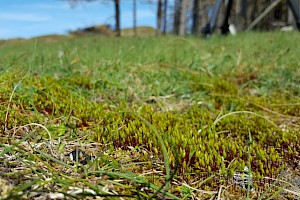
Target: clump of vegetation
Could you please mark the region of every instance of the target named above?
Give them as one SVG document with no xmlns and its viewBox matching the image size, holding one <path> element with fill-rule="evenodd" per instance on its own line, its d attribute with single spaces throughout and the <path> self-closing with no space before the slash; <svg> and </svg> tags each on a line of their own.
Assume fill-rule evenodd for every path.
<svg viewBox="0 0 300 200">
<path fill-rule="evenodd" d="M 59 38 L 52 42 L 40 40 L 34 43 L 30 40 L 4 43 L 0 49 L 1 61 L 0 91 L 1 123 L 1 138 L 0 169 L 8 168 L 1 173 L 0 179 L 11 181 L 14 188 L 4 194 L 0 193 L 4 198 L 32 198 L 37 194 L 54 195 L 67 195 L 71 198 L 80 193 L 82 197 L 89 196 L 119 196 L 137 198 L 159 198 L 166 196 L 176 199 L 192 197 L 209 198 L 213 195 L 220 195 L 221 188 L 227 186 L 222 195 L 230 198 L 250 196 L 248 187 L 248 194 L 232 186 L 232 177 L 248 167 L 254 179 L 251 196 L 300 195 L 296 192 L 288 193 L 286 182 L 278 181 L 282 175 L 294 177 L 288 180 L 295 185 L 300 174 L 296 169 L 300 155 L 299 122 L 300 118 L 299 91 L 300 69 L 297 59 L 300 49 L 292 43 L 299 38 L 299 33 L 249 33 L 227 38 L 212 37 L 210 41 L 194 38 L 163 37 L 153 38 L 125 38 L 121 39 L 101 37 Z M 75 148 L 85 152 L 84 163 L 78 159 L 70 163 L 68 156 Z M 13 165 L 22 170 L 15 171 Z"/>
</svg>

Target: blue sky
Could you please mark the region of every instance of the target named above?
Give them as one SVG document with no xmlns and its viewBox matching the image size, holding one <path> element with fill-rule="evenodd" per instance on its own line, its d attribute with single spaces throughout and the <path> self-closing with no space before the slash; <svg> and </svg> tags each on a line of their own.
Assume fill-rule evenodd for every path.
<svg viewBox="0 0 300 200">
<path fill-rule="evenodd" d="M 99 3 L 101 1 L 89 3 L 81 3 L 72 8 L 72 6 L 66 0 L 0 0 L 0 39 L 17 38 L 15 37 L 28 38 L 41 35 L 54 34 L 66 34 L 69 30 L 73 30 L 97 24 L 109 24 L 114 25 L 114 10 L 113 3 Z M 155 27 L 156 4 L 145 3 L 145 0 L 138 0 L 137 25 L 146 25 Z M 122 28 L 132 27 L 132 0 L 121 0 L 121 24 Z"/>
</svg>

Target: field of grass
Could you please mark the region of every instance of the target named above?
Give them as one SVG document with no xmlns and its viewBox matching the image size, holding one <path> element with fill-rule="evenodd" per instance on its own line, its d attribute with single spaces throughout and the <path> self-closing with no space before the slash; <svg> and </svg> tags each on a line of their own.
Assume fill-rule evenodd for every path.
<svg viewBox="0 0 300 200">
<path fill-rule="evenodd" d="M 57 36 L 41 37 L 33 39 L 0 41 L 0 199 L 34 199 L 38 198 L 63 199 L 157 199 L 300 199 L 300 193 L 300 46 L 296 44 L 300 39 L 299 32 L 272 32 L 266 33 L 248 33 L 226 37 L 214 36 L 207 40 L 193 37 L 182 38 L 173 36 L 135 38 L 131 37 L 117 38 L 95 36 L 89 37 Z M 237 177 L 250 177 L 244 185 Z M 75 155 L 75 160 L 69 159 L 69 153 Z"/>
</svg>

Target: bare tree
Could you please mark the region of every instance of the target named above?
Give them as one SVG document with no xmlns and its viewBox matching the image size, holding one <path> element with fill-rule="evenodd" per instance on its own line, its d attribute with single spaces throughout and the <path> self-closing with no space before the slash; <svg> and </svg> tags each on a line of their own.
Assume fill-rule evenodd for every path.
<svg viewBox="0 0 300 200">
<path fill-rule="evenodd" d="M 201 34 L 201 26 L 200 22 L 201 24 L 200 17 L 200 1 L 198 0 L 193 0 L 193 4 L 192 19 L 192 32 L 194 35 L 198 35 Z"/>
<path fill-rule="evenodd" d="M 119 5 L 120 1 L 119 3 L 120 0 L 114 0 L 115 10 L 115 26 L 116 36 L 119 37 L 121 36 L 120 21 L 120 3 Z"/>
<path fill-rule="evenodd" d="M 186 33 L 186 28 L 187 16 L 187 12 L 189 4 L 189 0 L 182 0 L 181 3 L 180 19 L 179 28 L 179 34 L 180 36 L 184 36 Z"/>
<path fill-rule="evenodd" d="M 167 15 L 168 17 L 167 12 L 168 4 L 168 0 L 164 0 L 163 7 L 163 34 L 165 35 L 167 31 Z"/>
<path fill-rule="evenodd" d="M 182 0 L 175 0 L 174 9 L 174 15 L 173 26 L 173 30 L 174 34 L 179 34 L 179 26 L 180 22 L 181 8 L 181 4 Z"/>
<path fill-rule="evenodd" d="M 157 5 L 157 22 L 156 35 L 160 35 L 161 33 L 161 29 L 162 13 L 162 0 L 158 0 Z"/>
<path fill-rule="evenodd" d="M 105 2 L 112 1 L 114 2 L 115 12 L 115 27 L 116 35 L 117 37 L 121 36 L 120 21 L 120 0 L 98 0 L 101 1 Z M 74 6 L 76 3 L 81 2 L 89 2 L 98 1 L 96 0 L 68 0 L 71 4 L 72 5 Z"/>
</svg>

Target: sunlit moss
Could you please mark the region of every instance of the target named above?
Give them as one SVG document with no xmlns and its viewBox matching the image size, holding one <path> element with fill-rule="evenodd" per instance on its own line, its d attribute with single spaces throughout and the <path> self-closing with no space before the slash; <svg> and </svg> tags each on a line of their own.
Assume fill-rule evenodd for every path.
<svg viewBox="0 0 300 200">
<path fill-rule="evenodd" d="M 32 65 L 36 66 L 26 76 L 26 72 L 12 74 L 13 70 L 1 76 L 0 103 L 1 111 L 1 133 L 6 128 L 12 129 L 33 122 L 44 124 L 55 138 L 88 136 L 88 141 L 108 144 L 111 151 L 121 148 L 126 151 L 131 146 L 144 148 L 154 154 L 154 157 L 161 158 L 162 152 L 160 144 L 150 128 L 138 118 L 125 111 L 130 110 L 142 116 L 152 124 L 161 135 L 168 150 L 168 159 L 172 167 L 179 161 L 180 165 L 179 172 L 218 173 L 231 177 L 236 170 L 243 170 L 249 159 L 251 164 L 251 170 L 259 177 L 276 174 L 286 164 L 300 154 L 300 140 L 298 120 L 300 111 L 297 73 L 293 74 L 289 68 L 288 58 L 282 58 L 271 49 L 267 51 L 268 56 L 253 61 L 251 56 L 259 54 L 260 50 L 253 47 L 242 47 L 233 37 L 226 41 L 214 38 L 210 41 L 204 41 L 194 38 L 179 42 L 173 37 L 140 40 L 126 39 L 119 41 L 109 38 L 110 44 L 102 38 L 86 38 L 74 41 L 82 46 L 83 50 L 73 51 L 69 49 L 73 41 L 67 41 L 63 43 L 49 46 L 49 50 L 37 51 Z M 272 56 L 288 67 L 271 66 L 267 62 Z M 278 72 L 284 72 L 284 77 L 277 80 L 278 76 L 269 71 L 273 69 Z M 206 51 L 191 44 L 196 41 L 207 47 Z M 249 146 L 250 157 L 247 152 L 249 132 L 254 142 Z M 291 53 L 291 59 L 300 54 L 299 48 L 293 46 L 295 53 Z M 57 55 L 57 51 L 63 51 L 65 56 L 62 61 Z M 238 63 L 237 54 L 242 54 L 243 60 Z M 12 57 L 11 47 L 7 46 L 7 50 Z M 101 41 L 105 47 L 94 44 Z M 148 162 L 150 158 L 144 157 L 140 159 Z M 15 85 L 24 77 L 15 90 Z M 160 44 L 162 40 L 169 45 Z M 77 57 L 81 59 L 72 64 Z M 173 50 L 170 44 L 176 44 Z M 24 61 L 20 65 L 25 68 Z M 20 53 L 22 48 L 15 51 Z M 236 111 L 248 111 L 244 113 Z M 236 46 L 231 46 L 233 42 Z M 291 91 L 287 90 L 291 86 Z"/>
</svg>

